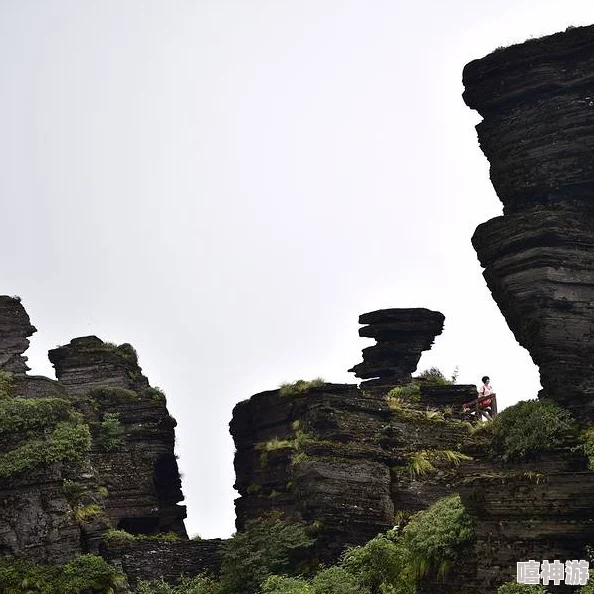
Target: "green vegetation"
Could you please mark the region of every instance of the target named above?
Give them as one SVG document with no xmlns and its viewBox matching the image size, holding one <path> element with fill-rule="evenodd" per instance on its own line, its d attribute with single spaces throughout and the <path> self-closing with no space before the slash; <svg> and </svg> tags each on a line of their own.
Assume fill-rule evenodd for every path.
<svg viewBox="0 0 594 594">
<path fill-rule="evenodd" d="M 418 403 L 421 397 L 420 384 L 414 381 L 405 385 L 392 388 L 386 395 L 388 400 L 394 399 L 398 399 L 405 402 Z"/>
<path fill-rule="evenodd" d="M 280 514 L 272 513 L 259 519 L 247 523 L 244 531 L 237 534 L 224 544 L 222 570 L 220 584 L 222 594 L 253 594 L 259 591 L 260 586 L 270 575 L 279 574 L 298 575 L 307 570 L 305 560 L 307 551 L 313 543 L 302 524 L 282 522 Z"/>
<path fill-rule="evenodd" d="M 11 393 L 13 385 L 13 374 L 9 372 L 0 371 L 0 399 L 3 399 L 9 397 Z"/>
<path fill-rule="evenodd" d="M 73 508 L 73 512 L 75 520 L 80 524 L 84 524 L 100 516 L 105 516 L 105 509 L 97 503 L 91 503 L 86 505 L 78 505 Z"/>
<path fill-rule="evenodd" d="M 0 435 L 10 433 L 22 433 L 37 428 L 41 428 L 54 425 L 58 422 L 71 419 L 73 412 L 72 406 L 67 400 L 56 398 L 28 399 L 15 398 L 0 400 Z"/>
<path fill-rule="evenodd" d="M 420 578 L 430 573 L 436 573 L 438 577 L 442 577 L 447 573 L 454 562 L 460 559 L 466 545 L 470 544 L 475 536 L 472 521 L 465 511 L 459 495 L 455 494 L 438 501 L 427 509 L 412 516 L 410 522 L 404 529 L 404 540 L 409 556 L 411 574 L 415 578 Z"/>
<path fill-rule="evenodd" d="M 472 524 L 465 512 L 459 497 L 455 495 L 440 500 L 426 511 L 415 514 L 399 536 L 394 530 L 379 535 L 362 546 L 348 549 L 339 563 L 331 567 L 317 568 L 306 561 L 313 541 L 303 525 L 283 522 L 279 514 L 272 514 L 248 523 L 245 529 L 224 544 L 221 580 L 217 582 L 203 576 L 184 580 L 175 587 L 161 580 L 141 583 L 136 594 L 414 594 L 416 580 L 428 574 L 443 576 L 450 566 L 461 559 L 473 537 Z M 121 531 L 109 531 L 105 538 L 116 543 L 129 541 L 131 536 Z"/>
<path fill-rule="evenodd" d="M 435 464 L 458 466 L 460 462 L 472 460 L 472 458 L 455 450 L 421 450 L 414 453 L 408 463 L 407 468 L 412 479 L 427 474 L 436 470 Z"/>
<path fill-rule="evenodd" d="M 35 440 L 27 442 L 17 448 L 0 455 L 0 477 L 5 478 L 13 476 L 41 465 L 47 465 L 59 462 L 63 462 L 72 468 L 80 467 L 85 460 L 91 446 L 91 438 L 88 426 L 83 424 L 76 424 L 72 422 L 63 421 L 58 423 L 47 440 Z"/>
<path fill-rule="evenodd" d="M 438 367 L 432 367 L 426 370 L 425 370 L 415 377 L 415 380 L 432 385 L 452 385 L 457 377 L 457 372 L 455 371 L 453 376 L 451 380 L 447 379 L 443 373 Z"/>
<path fill-rule="evenodd" d="M 298 380 L 292 383 L 284 383 L 279 386 L 279 392 L 281 396 L 292 396 L 301 395 L 313 388 L 323 386 L 326 382 L 321 376 L 310 381 Z"/>
<path fill-rule="evenodd" d="M 131 534 L 124 530 L 114 529 L 109 529 L 104 533 L 103 537 L 103 541 L 107 546 L 112 547 L 123 547 L 128 546 L 138 541 L 135 535 Z"/>
<path fill-rule="evenodd" d="M 547 594 L 548 591 L 541 585 L 536 585 L 522 584 L 515 581 L 510 581 L 500 586 L 497 590 L 497 594 Z"/>
<path fill-rule="evenodd" d="M 145 390 L 145 394 L 148 399 L 157 402 L 165 404 L 166 402 L 166 396 L 161 388 L 157 387 L 149 387 Z"/>
<path fill-rule="evenodd" d="M 484 424 L 484 428 L 474 433 L 491 439 L 491 449 L 493 454 L 500 456 L 505 460 L 516 460 L 534 458 L 541 452 L 554 450 L 567 441 L 568 436 L 575 433 L 574 423 L 569 412 L 563 409 L 553 402 L 544 400 L 530 400 L 519 402 L 515 405 L 506 409 L 497 416 L 492 422 Z"/>
<path fill-rule="evenodd" d="M 97 404 L 103 408 L 112 407 L 116 407 L 122 404 L 126 404 L 134 402 L 140 399 L 139 395 L 134 391 L 116 387 L 102 387 L 90 390 L 89 395 Z"/>
<path fill-rule="evenodd" d="M 173 532 L 160 533 L 152 535 L 137 534 L 137 535 L 132 534 L 124 530 L 116 529 L 109 529 L 104 533 L 103 538 L 104 544 L 110 547 L 123 547 L 132 545 L 138 542 L 154 541 L 167 542 L 176 542 L 181 540 L 180 536 Z"/>
<path fill-rule="evenodd" d="M 119 419 L 119 413 L 108 413 L 103 414 L 103 419 L 99 427 L 99 435 L 97 441 L 100 448 L 108 452 L 116 450 L 125 443 L 124 434 L 124 430 Z"/>
<path fill-rule="evenodd" d="M 117 588 L 125 583 L 124 576 L 102 558 L 95 555 L 87 554 L 78 557 L 72 561 L 62 566 L 51 566 L 34 564 L 23 561 L 0 561 L 0 590 L 6 594 L 86 594 L 90 592 L 97 594 L 114 594 Z"/>
</svg>

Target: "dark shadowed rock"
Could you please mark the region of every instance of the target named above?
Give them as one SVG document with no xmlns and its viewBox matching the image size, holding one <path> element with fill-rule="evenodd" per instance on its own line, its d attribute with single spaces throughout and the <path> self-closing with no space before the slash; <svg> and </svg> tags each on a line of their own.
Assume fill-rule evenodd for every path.
<svg viewBox="0 0 594 594">
<path fill-rule="evenodd" d="M 444 320 L 443 314 L 423 308 L 400 308 L 381 310 L 362 314 L 359 318 L 359 323 L 366 325 L 358 331 L 361 337 L 374 338 L 378 344 L 363 349 L 363 362 L 348 370 L 365 381 L 361 383 L 361 388 L 370 391 L 385 393 L 392 387 L 410 382 L 412 373 L 416 370 L 422 352 L 431 348 L 435 337 L 442 332 Z"/>
<path fill-rule="evenodd" d="M 31 325 L 29 317 L 21 303 L 19 298 L 4 296 L 0 296 L 0 371 L 10 372 L 16 375 L 24 375 L 29 369 L 26 364 L 27 358 L 21 355 L 27 350 L 29 344 L 28 338 L 37 330 Z"/>
<path fill-rule="evenodd" d="M 464 71 L 465 101 L 485 117 L 477 127 L 480 144 L 491 165 L 491 180 L 504 206 L 504 215 L 478 226 L 473 239 L 489 287 L 518 342 L 527 348 L 540 370 L 543 393 L 572 408 L 578 416 L 594 414 L 594 244 L 594 31 L 594 27 L 581 27 L 498 51 L 467 65 Z"/>
</svg>

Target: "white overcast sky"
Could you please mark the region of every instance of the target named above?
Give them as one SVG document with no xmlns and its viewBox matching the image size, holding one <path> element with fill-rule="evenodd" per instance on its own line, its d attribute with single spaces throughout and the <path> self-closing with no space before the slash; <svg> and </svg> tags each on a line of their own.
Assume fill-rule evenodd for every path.
<svg viewBox="0 0 594 594">
<path fill-rule="evenodd" d="M 356 381 L 346 370 L 361 360 L 361 349 L 372 342 L 358 338 L 358 314 L 385 307 L 428 307 L 446 314 L 445 330 L 421 361 L 421 369 L 437 364 L 449 375 L 458 365 L 461 383 L 475 383 L 489 373 L 503 407 L 537 394 L 538 371 L 508 329 L 485 284 L 470 238 L 476 225 L 502 213 L 473 129 L 480 117 L 463 104 L 461 77 L 464 64 L 502 46 L 594 21 L 592 1 L 526 0 L 473 1 L 323 0 L 0 0 L 0 168 L 2 294 L 19 294 L 38 330 L 28 353 L 33 373 L 54 376 L 46 351 L 75 337 L 94 334 L 106 340 L 135 345 L 144 373 L 167 393 L 170 410 L 178 420 L 177 443 L 191 534 L 222 538 L 234 531 L 233 446 L 227 427 L 234 403 L 286 381 L 321 376 L 332 382 Z"/>
</svg>

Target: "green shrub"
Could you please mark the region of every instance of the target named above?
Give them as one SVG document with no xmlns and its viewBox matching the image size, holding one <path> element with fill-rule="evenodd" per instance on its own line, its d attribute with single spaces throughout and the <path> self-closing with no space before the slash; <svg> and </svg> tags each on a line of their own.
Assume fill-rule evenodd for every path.
<svg viewBox="0 0 594 594">
<path fill-rule="evenodd" d="M 158 387 L 148 387 L 145 391 L 145 396 L 150 400 L 161 403 L 166 404 L 166 396 L 163 391 Z"/>
<path fill-rule="evenodd" d="M 362 587 L 359 581 L 343 567 L 335 566 L 323 570 L 316 574 L 311 581 L 311 588 L 312 594 L 368 594 L 369 590 L 365 587 Z"/>
<path fill-rule="evenodd" d="M 0 371 L 0 399 L 6 398 L 10 396 L 12 391 L 13 385 L 13 374 L 9 372 Z"/>
<path fill-rule="evenodd" d="M 276 574 L 300 574 L 306 565 L 306 553 L 314 542 L 308 535 L 303 525 L 295 523 L 285 523 L 279 513 L 271 513 L 259 519 L 247 522 L 244 531 L 238 533 L 223 545 L 221 580 L 222 592 L 226 594 L 255 594 L 268 576 Z"/>
<path fill-rule="evenodd" d="M 129 404 L 140 400 L 139 394 L 135 391 L 117 387 L 102 387 L 91 390 L 88 395 L 94 402 L 102 408 L 117 407 L 123 404 Z"/>
<path fill-rule="evenodd" d="M 386 395 L 388 399 L 394 398 L 413 403 L 419 403 L 421 396 L 419 383 L 415 382 L 410 383 L 402 386 L 397 386 L 391 389 Z"/>
<path fill-rule="evenodd" d="M 385 592 L 391 594 L 414 594 L 414 583 L 409 567 L 409 555 L 401 539 L 394 539 L 388 535 L 380 534 L 363 546 L 350 548 L 345 552 L 341 565 L 349 574 L 355 578 L 362 589 L 361 593 L 368 592 L 377 594 Z"/>
<path fill-rule="evenodd" d="M 436 367 L 432 367 L 426 370 L 425 370 L 418 375 L 415 379 L 420 380 L 424 383 L 432 385 L 451 385 L 455 382 L 446 378 L 442 371 Z"/>
<path fill-rule="evenodd" d="M 500 586 L 497 590 L 497 594 L 547 594 L 547 590 L 541 585 L 536 585 L 522 584 L 515 581 L 510 581 Z"/>
<path fill-rule="evenodd" d="M 87 425 L 63 421 L 58 423 L 47 441 L 37 440 L 28 442 L 0 456 L 0 477 L 6 478 L 13 476 L 41 465 L 47 465 L 63 461 L 68 467 L 73 468 L 79 467 L 85 461 L 90 448 L 91 441 L 89 429 Z"/>
<path fill-rule="evenodd" d="M 322 378 L 318 377 L 311 381 L 299 380 L 292 383 L 284 383 L 279 386 L 279 392 L 281 396 L 291 396 L 303 394 L 313 388 L 322 386 L 327 382 Z"/>
<path fill-rule="evenodd" d="M 298 578 L 274 575 L 268 577 L 264 582 L 262 586 L 262 594 L 313 594 L 312 588 L 308 581 L 302 578 Z"/>
<path fill-rule="evenodd" d="M 490 423 L 490 432 L 492 436 L 491 448 L 493 453 L 500 456 L 505 460 L 516 460 L 535 457 L 541 452 L 553 450 L 561 445 L 566 440 L 569 433 L 575 431 L 570 413 L 551 401 L 539 400 L 520 401 L 515 405 L 504 410 Z"/>
<path fill-rule="evenodd" d="M 473 523 L 465 511 L 459 495 L 455 494 L 439 500 L 427 509 L 412 516 L 409 523 L 404 529 L 404 543 L 410 555 L 410 565 L 413 577 L 417 579 L 422 577 L 429 573 L 442 577 L 447 573 L 453 562 L 459 559 L 466 545 L 470 544 L 474 537 Z"/>
<path fill-rule="evenodd" d="M 100 516 L 105 516 L 105 509 L 97 503 L 91 503 L 86 505 L 80 505 L 76 506 L 73 510 L 74 516 L 76 520 L 79 524 L 83 524 L 88 522 Z"/>
<path fill-rule="evenodd" d="M 42 428 L 55 425 L 57 422 L 67 420 L 72 416 L 73 410 L 71 404 L 67 400 L 56 398 L 28 399 L 15 398 L 0 400 L 0 434 L 21 433 L 37 428 Z"/>
<path fill-rule="evenodd" d="M 76 506 L 83 498 L 89 495 L 89 490 L 87 485 L 77 482 L 69 480 L 64 480 L 62 486 L 62 491 L 68 502 L 72 507 Z"/>
<path fill-rule="evenodd" d="M 183 577 L 177 585 L 168 584 L 164 579 L 140 582 L 135 590 L 136 594 L 220 594 L 220 588 L 218 584 L 211 578 L 204 576 L 197 576 L 193 577 Z"/>
<path fill-rule="evenodd" d="M 99 556 L 88 554 L 77 557 L 73 561 L 61 566 L 51 566 L 36 564 L 24 561 L 12 561 L 4 560 L 0 562 L 0 591 L 9 594 L 85 594 L 91 591 L 95 594 L 113 594 L 118 587 L 124 585 L 125 581 L 123 575 Z"/>
<path fill-rule="evenodd" d="M 109 547 L 124 547 L 129 546 L 138 541 L 135 535 L 131 534 L 124 530 L 116 529 L 108 529 L 103 535 L 103 542 Z"/>
<path fill-rule="evenodd" d="M 100 448 L 106 451 L 113 451 L 117 449 L 125 443 L 124 434 L 124 430 L 119 419 L 119 413 L 112 413 L 108 412 L 103 414 L 103 419 L 99 427 L 99 436 L 97 441 Z"/>
</svg>

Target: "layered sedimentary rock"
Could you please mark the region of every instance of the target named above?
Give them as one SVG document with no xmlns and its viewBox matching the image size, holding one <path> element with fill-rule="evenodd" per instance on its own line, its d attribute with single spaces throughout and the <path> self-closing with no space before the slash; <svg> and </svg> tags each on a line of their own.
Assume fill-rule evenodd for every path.
<svg viewBox="0 0 594 594">
<path fill-rule="evenodd" d="M 358 331 L 361 337 L 375 338 L 377 344 L 363 349 L 363 361 L 349 370 L 362 379 L 361 388 L 370 391 L 387 391 L 391 387 L 411 382 L 411 374 L 415 371 L 423 351 L 430 349 L 436 336 L 443 331 L 444 317 L 441 313 L 422 308 L 397 308 L 374 311 L 359 316 L 359 323 L 366 325 Z"/>
<path fill-rule="evenodd" d="M 317 553 L 324 562 L 335 562 L 346 546 L 362 544 L 377 534 L 394 526 L 396 512 L 412 513 L 426 507 L 441 497 L 451 493 L 457 483 L 458 469 L 441 457 L 444 450 L 456 450 L 470 427 L 455 413 L 444 414 L 445 408 L 427 411 L 427 403 L 422 396 L 419 402 L 393 407 L 387 398 L 362 393 L 355 385 L 325 384 L 300 393 L 284 393 L 278 390 L 258 394 L 236 406 L 230 427 L 236 446 L 235 464 L 237 489 L 241 496 L 236 501 L 237 526 L 240 531 L 247 521 L 273 510 L 281 511 L 289 517 L 302 520 L 317 527 Z M 468 398 L 468 388 L 453 387 L 456 396 L 447 395 L 447 386 L 433 397 L 449 402 L 458 397 L 458 411 L 463 400 Z M 434 464 L 434 471 L 421 475 L 415 474 L 412 459 L 419 453 Z"/>
<path fill-rule="evenodd" d="M 188 541 L 184 525 L 185 507 L 176 504 L 183 499 L 174 449 L 174 420 L 167 411 L 165 397 L 158 389 L 152 388 L 140 369 L 134 348 L 127 344 L 117 346 L 93 337 L 74 339 L 70 344 L 53 350 L 50 355 L 60 381 L 26 374 L 26 358 L 22 356 L 28 344 L 27 338 L 34 330 L 18 298 L 0 297 L 0 435 L 0 560 L 23 558 L 30 562 L 62 564 L 83 553 L 103 554 L 121 564 L 132 582 L 161 575 L 173 579 L 206 571 L 216 572 L 220 564 L 219 541 Z M 139 540 L 128 547 L 112 551 L 105 543 L 104 536 L 109 528 L 120 528 L 137 535 L 156 535 L 147 540 Z M 159 540 L 161 533 L 174 533 L 182 541 L 172 542 Z"/>
<path fill-rule="evenodd" d="M 106 502 L 106 509 L 113 526 L 135 534 L 156 534 L 164 532 L 173 532 L 183 537 L 187 537 L 183 522 L 186 507 L 177 505 L 183 498 L 174 447 L 176 422 L 168 413 L 164 395 L 158 390 L 150 387 L 148 380 L 142 373 L 134 349 L 128 344 L 117 346 L 92 336 L 72 340 L 68 345 L 49 351 L 50 361 L 54 364 L 59 382 L 71 397 L 83 397 L 89 400 L 90 406 L 84 406 L 85 415 L 95 430 L 91 459 L 99 479 L 109 492 Z M 120 435 L 113 436 L 110 444 L 102 434 L 102 424 L 110 417 L 116 421 Z"/>
<path fill-rule="evenodd" d="M 6 296 L 0 296 L 0 370 L 22 376 L 29 369 L 26 364 L 27 358 L 21 355 L 27 350 L 29 344 L 28 338 L 37 330 L 31 325 L 29 317 L 21 303 L 19 298 Z"/>
<path fill-rule="evenodd" d="M 485 118 L 477 127 L 480 144 L 491 165 L 491 180 L 504 206 L 504 215 L 479 226 L 472 239 L 483 267 L 487 283 L 518 342 L 527 348 L 540 370 L 543 393 L 572 408 L 577 416 L 592 415 L 594 362 L 594 163 L 592 159 L 594 148 L 594 27 L 582 27 L 497 51 L 482 59 L 469 63 L 464 70 L 465 101 Z"/>
</svg>

